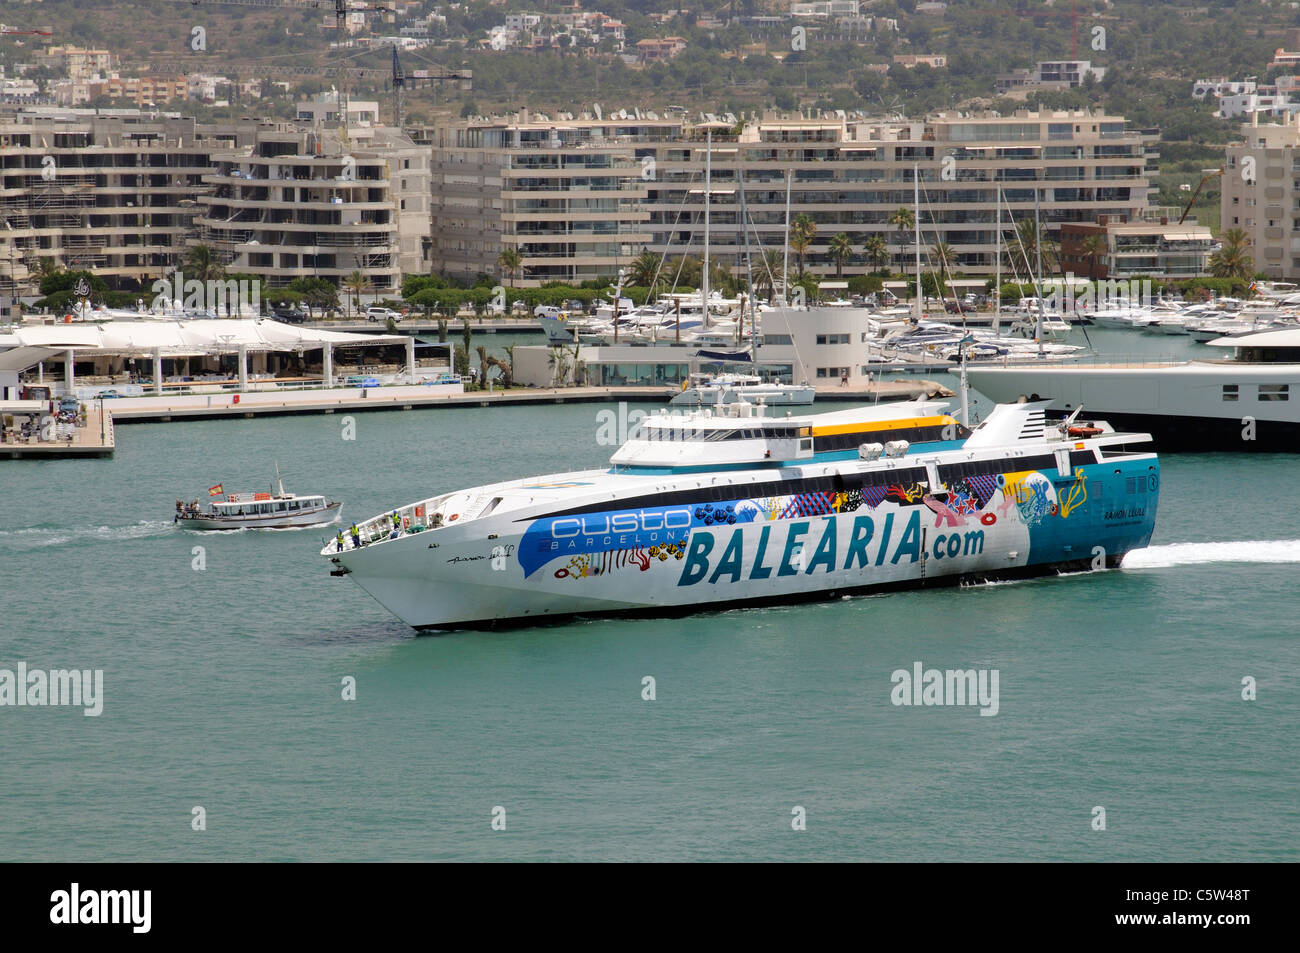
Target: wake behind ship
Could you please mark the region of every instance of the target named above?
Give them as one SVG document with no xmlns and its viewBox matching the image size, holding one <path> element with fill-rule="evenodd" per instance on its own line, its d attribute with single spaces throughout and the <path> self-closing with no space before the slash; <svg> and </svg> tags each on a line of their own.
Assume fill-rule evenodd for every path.
<svg viewBox="0 0 1300 953">
<path fill-rule="evenodd" d="M 1128 451 L 1125 445 L 1150 441 L 1146 434 L 1118 434 L 1102 421 L 1086 428 L 1046 422 L 1044 402 L 1000 405 L 971 433 L 934 403 L 914 402 L 791 418 L 762 418 L 750 404 L 731 404 L 724 413 L 652 414 L 611 459 L 611 467 L 506 482 L 439 495 L 369 519 L 342 548 L 331 542 L 321 554 L 399 618 L 417 629 L 476 628 L 585 614 L 670 613 L 832 598 L 880 590 L 1032 576 L 1060 570 L 1116 567 L 1126 552 L 1146 546 L 1154 529 L 1160 470 L 1155 453 Z"/>
</svg>

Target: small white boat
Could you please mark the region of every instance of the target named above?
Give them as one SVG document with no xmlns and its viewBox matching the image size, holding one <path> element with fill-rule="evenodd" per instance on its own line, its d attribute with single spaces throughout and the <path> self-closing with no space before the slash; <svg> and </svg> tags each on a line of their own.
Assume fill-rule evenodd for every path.
<svg viewBox="0 0 1300 953">
<path fill-rule="evenodd" d="M 677 406 L 702 406 L 711 407 L 743 401 L 759 401 L 771 406 L 812 405 L 816 392 L 813 386 L 765 382 L 756 375 L 733 374 L 717 375 L 693 374 L 685 388 L 671 399 L 670 404 Z"/>
<path fill-rule="evenodd" d="M 211 501 L 205 510 L 196 502 L 187 505 L 178 500 L 173 522 L 185 528 L 194 530 L 279 529 L 314 526 L 333 522 L 340 514 L 342 504 L 317 494 L 299 495 L 285 492 L 277 467 L 278 492 L 224 493 L 220 484 L 209 490 L 210 495 L 222 495 L 224 499 Z"/>
</svg>

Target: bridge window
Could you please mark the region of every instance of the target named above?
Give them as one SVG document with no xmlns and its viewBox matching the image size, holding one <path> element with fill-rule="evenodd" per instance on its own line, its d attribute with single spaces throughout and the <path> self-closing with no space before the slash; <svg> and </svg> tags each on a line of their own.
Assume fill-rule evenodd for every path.
<svg viewBox="0 0 1300 953">
<path fill-rule="evenodd" d="M 1285 384 L 1260 384 L 1258 390 L 1258 399 L 1261 401 L 1285 401 L 1289 400 L 1289 385 Z"/>
</svg>

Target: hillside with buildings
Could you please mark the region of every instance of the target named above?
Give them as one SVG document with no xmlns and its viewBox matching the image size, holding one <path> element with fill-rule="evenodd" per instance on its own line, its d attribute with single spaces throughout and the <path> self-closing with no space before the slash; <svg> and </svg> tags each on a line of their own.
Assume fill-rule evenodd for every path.
<svg viewBox="0 0 1300 953">
<path fill-rule="evenodd" d="M 1212 229 L 1241 229 L 1260 271 L 1276 278 L 1300 269 L 1289 248 L 1292 124 L 1255 134 L 1242 120 L 1268 126 L 1300 109 L 1300 12 L 1262 4 L 1166 4 L 1161 13 L 1118 0 L 1072 14 L 1041 3 L 1003 15 L 994 0 L 942 3 L 847 0 L 786 4 L 739 2 L 694 11 L 659 2 L 545 4 L 390 2 L 378 8 L 294 0 L 126 0 L 85 8 L 65 0 L 8 4 L 0 38 L 0 292 L 35 296 L 42 275 L 86 269 L 126 292 L 144 287 L 202 245 L 218 266 L 280 287 L 306 277 L 396 294 L 404 275 L 436 273 L 462 285 L 504 276 L 523 286 L 607 280 L 641 254 L 698 256 L 703 243 L 701 191 L 706 129 L 714 142 L 713 261 L 740 271 L 746 234 L 769 249 L 782 247 L 788 177 L 791 213 L 814 226 L 798 253 L 798 267 L 819 278 L 906 271 L 909 253 L 895 213 L 912 205 L 915 177 L 922 181 L 922 216 L 951 270 L 971 277 L 997 271 L 994 206 L 1019 222 L 1038 204 L 1046 238 L 1078 272 L 1196 277 L 1211 271 Z M 1146 223 L 1170 232 L 1144 238 L 1123 258 L 1119 229 Z M 1243 178 L 1244 149 L 1269 178 Z M 1199 41 L 1210 30 L 1234 37 L 1228 45 Z M 121 31 L 125 20 L 148 20 L 149 31 Z"/>
</svg>

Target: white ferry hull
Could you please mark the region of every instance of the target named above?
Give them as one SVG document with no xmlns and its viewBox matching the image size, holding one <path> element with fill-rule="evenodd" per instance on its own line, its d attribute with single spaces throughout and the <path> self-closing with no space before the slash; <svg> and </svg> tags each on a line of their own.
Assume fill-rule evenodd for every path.
<svg viewBox="0 0 1300 953">
<path fill-rule="evenodd" d="M 990 475 L 955 511 L 912 487 L 900 488 L 901 502 L 833 493 L 799 495 L 786 499 L 741 499 L 730 504 L 695 504 L 518 521 L 506 513 L 335 554 L 336 574 L 345 574 L 394 614 L 416 629 L 479 628 L 577 615 L 612 613 L 658 614 L 835 598 L 872 591 L 1021 577 L 1067 568 L 1094 569 L 1098 551 L 1114 566 L 1127 550 L 1148 544 L 1154 521 L 1158 470 L 1153 457 L 1121 466 L 1125 474 L 1111 480 L 1112 465 L 1095 465 L 1087 478 L 1050 476 L 1033 470 L 1004 477 L 1005 494 Z M 1126 479 L 1130 491 L 1140 481 L 1142 506 L 1120 504 Z M 1088 485 L 1095 497 L 1085 506 Z"/>
</svg>

